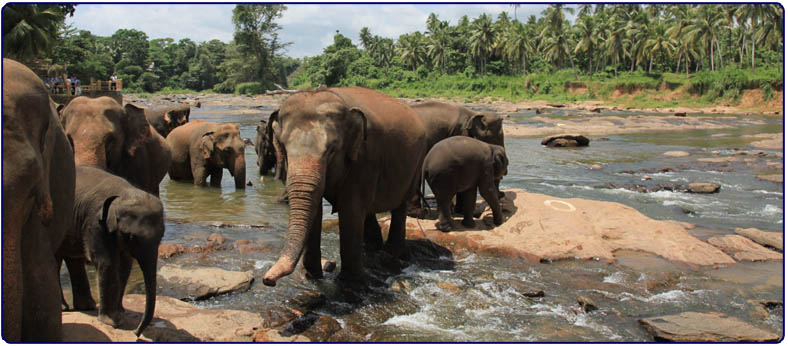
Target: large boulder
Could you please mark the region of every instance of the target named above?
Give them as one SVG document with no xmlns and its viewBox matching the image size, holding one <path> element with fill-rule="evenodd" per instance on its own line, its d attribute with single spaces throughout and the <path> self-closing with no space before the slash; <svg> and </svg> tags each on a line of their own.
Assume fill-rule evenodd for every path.
<svg viewBox="0 0 788 346">
<path fill-rule="evenodd" d="M 171 297 L 158 296 L 153 320 L 138 339 L 134 334 L 134 330 L 144 310 L 146 296 L 137 294 L 126 294 L 122 302 L 126 310 L 120 327 L 116 329 L 97 320 L 94 312 L 63 312 L 63 342 L 132 342 L 139 341 L 162 342 L 252 342 L 252 336 L 263 324 L 263 318 L 258 314 L 245 311 L 229 310 L 205 310 Z"/>
<path fill-rule="evenodd" d="M 774 333 L 762 330 L 746 323 L 734 317 L 730 317 L 724 314 L 716 312 L 703 313 L 699 312 L 685 312 L 681 314 L 640 319 L 639 323 L 654 337 L 655 341 L 692 342 L 770 342 L 779 340 L 780 336 Z"/>
<path fill-rule="evenodd" d="M 407 218 L 407 239 L 421 239 L 426 235 L 430 240 L 450 249 L 458 255 L 469 252 L 529 259 L 535 261 L 569 259 L 574 258 L 613 261 L 617 250 L 637 250 L 652 253 L 672 261 L 706 266 L 736 263 L 734 259 L 715 247 L 694 237 L 686 231 L 693 226 L 675 221 L 654 220 L 632 208 L 618 203 L 571 198 L 561 198 L 514 189 L 505 191 L 503 202 L 505 222 L 496 228 L 492 222 L 491 212 L 487 208 L 474 228 L 444 233 L 435 228 L 435 221 Z M 383 222 L 384 230 L 388 229 L 389 220 Z"/>
<path fill-rule="evenodd" d="M 689 183 L 689 191 L 695 193 L 701 193 L 706 194 L 717 193 L 720 189 L 720 185 L 715 183 Z"/>
<path fill-rule="evenodd" d="M 735 233 L 748 238 L 759 244 L 771 247 L 783 251 L 783 232 L 767 232 L 754 228 L 749 228 L 745 229 L 741 228 L 736 228 Z"/>
<path fill-rule="evenodd" d="M 245 291 L 249 289 L 254 278 L 252 274 L 247 272 L 241 272 L 229 271 L 218 268 L 210 267 L 189 266 L 189 267 L 168 264 L 161 267 L 158 272 L 157 282 L 159 287 L 159 295 L 166 295 L 185 300 L 199 300 L 231 292 L 241 291 Z"/>
<path fill-rule="evenodd" d="M 762 246 L 757 244 L 751 240 L 739 235 L 726 235 L 726 236 L 707 238 L 707 242 L 729 253 L 733 253 L 733 257 L 740 261 L 783 261 L 783 255 L 777 252 L 768 249 Z"/>
<path fill-rule="evenodd" d="M 540 144 L 550 147 L 577 147 L 588 146 L 590 142 L 588 138 L 582 135 L 578 134 L 561 134 L 557 135 L 553 135 L 545 137 Z"/>
</svg>

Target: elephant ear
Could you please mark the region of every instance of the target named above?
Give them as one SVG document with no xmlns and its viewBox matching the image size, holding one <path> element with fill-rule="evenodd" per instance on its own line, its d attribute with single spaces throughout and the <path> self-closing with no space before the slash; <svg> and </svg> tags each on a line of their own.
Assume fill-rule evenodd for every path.
<svg viewBox="0 0 788 346">
<path fill-rule="evenodd" d="M 63 110 L 65 109 L 65 105 L 63 104 L 55 103 L 55 106 L 59 121 L 60 121 L 62 125 L 64 117 Z"/>
<path fill-rule="evenodd" d="M 171 110 L 170 112 L 169 110 L 165 112 L 163 118 L 166 124 L 169 125 L 171 124 L 172 120 L 170 114 Z"/>
<path fill-rule="evenodd" d="M 487 127 L 484 114 L 478 113 L 467 119 L 464 125 L 464 128 L 467 133 L 471 134 L 475 133 L 474 129 L 485 130 Z"/>
<path fill-rule="evenodd" d="M 99 224 L 103 230 L 109 233 L 114 233 L 117 229 L 117 219 L 109 217 L 109 210 L 112 203 L 119 196 L 110 196 L 104 201 L 102 209 L 98 216 Z"/>
<path fill-rule="evenodd" d="M 199 147 L 204 159 L 209 159 L 214 149 L 215 144 L 213 134 L 215 132 L 211 131 L 206 133 L 202 136 L 200 140 Z"/>
<path fill-rule="evenodd" d="M 357 107 L 352 107 L 348 113 L 349 115 L 348 120 L 356 126 L 349 127 L 358 131 L 355 136 L 353 136 L 350 142 L 350 146 L 348 151 L 348 155 L 351 161 L 357 161 L 359 153 L 360 153 L 367 138 L 367 119 L 365 114 Z"/>
<path fill-rule="evenodd" d="M 133 156 L 139 147 L 143 145 L 151 136 L 148 123 L 144 113 L 144 109 L 130 103 L 129 103 L 124 106 L 125 117 L 124 115 L 122 122 L 124 128 L 126 141 L 124 145 L 129 155 Z"/>
<path fill-rule="evenodd" d="M 495 176 L 501 176 L 506 175 L 507 171 L 508 161 L 505 151 L 502 147 L 496 146 L 492 146 L 493 163 L 493 167 Z"/>
<path fill-rule="evenodd" d="M 267 125 L 266 126 L 266 133 L 267 137 L 269 140 L 273 138 L 274 134 L 274 125 L 278 123 L 279 109 L 276 109 L 275 111 L 270 114 Z"/>
</svg>

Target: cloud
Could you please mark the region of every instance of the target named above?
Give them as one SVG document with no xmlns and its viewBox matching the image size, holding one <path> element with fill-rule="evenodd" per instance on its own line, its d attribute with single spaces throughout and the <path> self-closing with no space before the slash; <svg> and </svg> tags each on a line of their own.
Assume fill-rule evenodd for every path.
<svg viewBox="0 0 788 346">
<path fill-rule="evenodd" d="M 496 17 L 501 12 L 507 12 L 514 18 L 514 8 L 505 4 L 287 4 L 287 9 L 278 21 L 282 27 L 280 39 L 294 43 L 287 48 L 287 55 L 294 57 L 312 56 L 320 54 L 326 46 L 330 45 L 337 30 L 358 45 L 360 28 L 368 27 L 372 34 L 397 39 L 401 34 L 426 30 L 426 18 L 433 11 L 440 20 L 446 20 L 455 25 L 461 16 L 466 15 L 472 20 L 483 13 Z M 233 37 L 232 10 L 235 4 L 79 4 L 72 18 L 67 18 L 67 22 L 77 28 L 91 31 L 94 35 L 109 36 L 119 29 L 135 29 L 145 32 L 149 39 L 170 37 L 176 40 L 187 38 L 200 42 L 216 39 L 227 42 Z M 524 5 L 517 9 L 517 19 L 524 20 L 531 14 L 539 16 L 546 5 Z"/>
</svg>

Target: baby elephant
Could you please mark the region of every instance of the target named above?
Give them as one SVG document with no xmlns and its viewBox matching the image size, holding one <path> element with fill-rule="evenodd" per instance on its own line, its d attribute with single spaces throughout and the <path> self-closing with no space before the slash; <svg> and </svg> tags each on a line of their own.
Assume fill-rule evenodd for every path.
<svg viewBox="0 0 788 346">
<path fill-rule="evenodd" d="M 494 182 L 507 174 L 508 161 L 504 148 L 498 145 L 489 144 L 473 138 L 461 136 L 455 136 L 443 140 L 434 145 L 425 158 L 423 166 L 423 177 L 428 183 L 436 198 L 440 215 L 438 229 L 448 231 L 453 228 L 451 214 L 451 199 L 458 192 L 462 198 L 464 218 L 462 224 L 468 227 L 474 227 L 473 213 L 475 208 L 477 186 L 481 195 L 490 206 L 493 212 L 494 225 L 500 225 L 504 221 L 499 200 L 499 192 Z"/>
<path fill-rule="evenodd" d="M 93 167 L 77 166 L 76 171 L 76 189 L 74 215 L 74 227 L 70 228 L 56 255 L 58 267 L 64 258 L 71 278 L 75 310 L 93 310 L 97 306 L 91 294 L 85 263 L 89 260 L 96 268 L 99 287 L 99 304 L 98 320 L 116 328 L 121 324 L 123 310 L 122 299 L 132 265 L 132 258 L 136 260 L 142 271 L 145 283 L 146 301 L 145 311 L 135 333 L 138 337 L 151 321 L 154 313 L 157 287 L 156 280 L 158 246 L 165 230 L 163 205 L 158 198 L 133 186 L 124 179 Z M 63 298 L 63 304 L 68 307 Z"/>
<path fill-rule="evenodd" d="M 176 128 L 167 136 L 166 140 L 172 151 L 172 162 L 169 169 L 170 179 L 192 181 L 196 185 L 205 185 L 209 176 L 211 185 L 216 187 L 220 186 L 224 169 L 226 168 L 234 178 L 236 189 L 244 189 L 246 181 L 245 146 L 244 140 L 240 136 L 239 125 L 232 123 L 226 123 L 220 124 L 196 120 Z"/>
</svg>

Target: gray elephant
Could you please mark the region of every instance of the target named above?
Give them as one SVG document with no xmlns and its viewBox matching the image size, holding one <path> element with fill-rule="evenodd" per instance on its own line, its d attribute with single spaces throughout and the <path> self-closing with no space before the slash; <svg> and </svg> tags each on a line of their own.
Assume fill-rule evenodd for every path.
<svg viewBox="0 0 788 346">
<path fill-rule="evenodd" d="M 76 199 L 73 225 L 57 252 L 57 263 L 65 260 L 70 276 L 74 299 L 73 303 L 76 310 L 93 310 L 97 306 L 92 296 L 85 267 L 87 260 L 96 267 L 99 289 L 98 320 L 116 328 L 121 324 L 123 311 L 122 300 L 132 265 L 132 259 L 136 260 L 142 271 L 145 283 L 146 299 L 145 311 L 135 333 L 138 337 L 151 321 L 155 310 L 156 294 L 156 278 L 158 247 L 165 231 L 163 206 L 160 200 L 151 194 L 134 187 L 124 179 L 93 167 L 77 166 Z"/>
<path fill-rule="evenodd" d="M 129 103 L 122 107 L 110 97 L 89 98 L 81 96 L 74 99 L 62 110 L 61 117 L 65 131 L 74 144 L 75 164 L 97 167 L 124 178 L 134 185 L 157 196 L 159 192 L 159 184 L 168 170 L 171 160 L 171 151 L 164 139 L 147 121 L 143 109 Z"/>
<path fill-rule="evenodd" d="M 196 185 L 205 186 L 210 175 L 210 186 L 220 186 L 224 168 L 228 169 L 234 180 L 236 189 L 244 189 L 246 181 L 245 146 L 244 140 L 240 136 L 239 125 L 231 123 L 220 124 L 197 120 L 188 123 L 173 130 L 167 137 L 167 142 L 172 149 L 173 158 L 169 173 L 171 179 L 191 181 Z"/>
<path fill-rule="evenodd" d="M 417 191 L 421 162 L 426 146 L 424 127 L 411 107 L 383 94 L 363 87 L 321 89 L 296 93 L 283 100 L 278 112 L 279 126 L 274 131 L 287 156 L 287 189 L 290 207 L 289 222 L 285 245 L 278 260 L 266 273 L 263 280 L 264 284 L 274 286 L 277 280 L 293 272 L 303 252 L 303 266 L 311 278 L 322 278 L 320 243 L 322 215 L 321 199 L 325 198 L 339 214 L 341 270 L 339 276 L 342 280 L 363 280 L 363 246 L 366 216 L 371 213 L 391 211 L 391 225 L 385 249 L 396 258 L 404 251 L 406 202 Z"/>
<path fill-rule="evenodd" d="M 45 85 L 30 69 L 13 60 L 3 58 L 2 147 L 2 206 L 2 338 L 7 342 L 58 342 L 62 337 L 58 269 L 54 252 L 60 245 L 71 222 L 74 199 L 75 173 L 73 151 L 59 121 L 55 103 L 50 98 Z"/>
<path fill-rule="evenodd" d="M 284 182 L 286 174 L 284 160 L 284 155 L 279 142 L 275 140 L 275 136 L 274 129 L 278 128 L 278 111 L 275 111 L 270 115 L 268 120 L 261 120 L 257 128 L 257 133 L 255 143 L 255 149 L 258 156 L 257 163 L 259 168 L 259 172 L 261 176 L 270 174 L 273 169 L 275 179 L 279 179 Z"/>
<path fill-rule="evenodd" d="M 500 146 L 486 143 L 473 138 L 456 136 L 445 139 L 437 143 L 426 155 L 423 166 L 423 176 L 435 195 L 440 215 L 438 229 L 445 231 L 453 229 L 450 206 L 452 197 L 458 192 L 462 197 L 463 203 L 463 219 L 462 224 L 467 227 L 474 227 L 473 213 L 475 206 L 477 187 L 479 192 L 491 208 L 495 225 L 499 225 L 504 221 L 498 191 L 495 182 L 507 174 L 508 161 L 504 148 Z"/>
<path fill-rule="evenodd" d="M 188 122 L 191 108 L 189 104 L 184 103 L 176 106 L 172 106 L 155 108 L 148 108 L 144 109 L 145 116 L 148 122 L 162 137 L 166 138 L 169 133 L 175 128 Z"/>
</svg>

